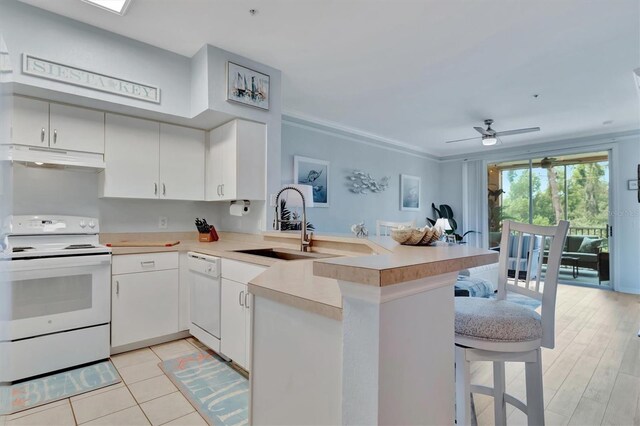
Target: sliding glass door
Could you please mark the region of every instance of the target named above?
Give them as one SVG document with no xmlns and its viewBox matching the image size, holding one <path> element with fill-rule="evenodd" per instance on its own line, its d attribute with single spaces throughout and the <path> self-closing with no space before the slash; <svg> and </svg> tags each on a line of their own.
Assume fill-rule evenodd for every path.
<svg viewBox="0 0 640 426">
<path fill-rule="evenodd" d="M 555 225 L 560 220 L 568 220 L 571 224 L 568 238 L 564 248 L 560 276 L 561 282 L 592 285 L 609 285 L 609 246 L 608 242 L 609 226 L 608 220 L 609 204 L 609 158 L 607 152 L 590 153 L 538 158 L 490 164 L 488 170 L 489 241 L 491 246 L 498 246 L 502 221 L 507 220 L 544 225 Z"/>
</svg>

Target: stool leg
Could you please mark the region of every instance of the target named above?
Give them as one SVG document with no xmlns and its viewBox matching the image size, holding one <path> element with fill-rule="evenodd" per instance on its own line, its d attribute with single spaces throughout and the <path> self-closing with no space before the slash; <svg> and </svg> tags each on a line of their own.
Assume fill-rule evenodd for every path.
<svg viewBox="0 0 640 426">
<path fill-rule="evenodd" d="M 544 405 L 542 372 L 541 353 L 541 349 L 536 349 L 536 361 L 525 363 L 527 410 L 528 426 L 542 426 L 545 424 L 544 417 Z"/>
<path fill-rule="evenodd" d="M 506 426 L 506 405 L 504 397 L 505 391 L 505 363 L 500 361 L 494 361 L 493 364 L 494 390 L 494 420 L 496 426 Z"/>
<path fill-rule="evenodd" d="M 455 369 L 456 391 L 456 422 L 458 426 L 471 426 L 470 399 L 471 394 L 470 389 L 470 362 L 466 360 L 465 349 L 457 346 L 455 348 Z"/>
</svg>

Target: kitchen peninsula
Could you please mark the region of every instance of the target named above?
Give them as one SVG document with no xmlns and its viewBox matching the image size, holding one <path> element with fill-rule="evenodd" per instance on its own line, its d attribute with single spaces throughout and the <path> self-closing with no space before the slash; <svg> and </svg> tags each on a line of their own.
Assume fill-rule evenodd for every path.
<svg viewBox="0 0 640 426">
<path fill-rule="evenodd" d="M 429 247 L 400 246 L 388 237 L 363 239 L 328 235 L 314 235 L 312 252 L 303 255 L 323 254 L 327 258 L 289 261 L 247 254 L 247 249 L 283 248 L 293 253 L 299 251 L 299 233 L 269 232 L 259 235 L 222 232 L 220 241 L 200 244 L 193 233 L 102 234 L 103 243 L 131 240 L 140 241 L 178 239 L 181 243 L 171 247 L 112 247 L 114 256 L 142 253 L 181 252 L 182 257 L 189 251 L 268 268 L 249 281 L 248 290 L 252 296 L 250 304 L 248 368 L 251 382 L 250 415 L 253 424 L 453 424 L 454 379 L 453 374 L 453 285 L 459 270 L 497 262 L 498 253 L 461 245 Z"/>
<path fill-rule="evenodd" d="M 254 295 L 252 345 L 252 395 L 251 402 L 252 424 L 453 424 L 454 379 L 453 374 L 454 323 L 453 286 L 459 270 L 497 262 L 498 253 L 461 245 L 429 247 L 400 246 L 388 238 L 366 240 L 335 238 L 331 244 L 366 242 L 375 254 L 277 263 L 250 282 L 249 289 Z M 332 237 L 319 237 L 328 244 Z"/>
</svg>

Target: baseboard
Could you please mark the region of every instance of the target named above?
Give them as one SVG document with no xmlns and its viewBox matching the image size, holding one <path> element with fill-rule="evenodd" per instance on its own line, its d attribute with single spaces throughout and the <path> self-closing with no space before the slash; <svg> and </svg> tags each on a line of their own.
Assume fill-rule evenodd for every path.
<svg viewBox="0 0 640 426">
<path fill-rule="evenodd" d="M 189 331 L 180 331 L 182 332 L 175 333 L 157 338 L 149 339 L 142 341 L 116 347 L 111 347 L 111 355 L 117 354 L 147 347 L 185 338 L 190 337 Z"/>
</svg>

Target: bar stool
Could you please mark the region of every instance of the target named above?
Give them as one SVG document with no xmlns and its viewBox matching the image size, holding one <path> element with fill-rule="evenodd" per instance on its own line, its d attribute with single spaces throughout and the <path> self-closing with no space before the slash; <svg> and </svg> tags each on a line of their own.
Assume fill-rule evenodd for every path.
<svg viewBox="0 0 640 426">
<path fill-rule="evenodd" d="M 570 222 L 562 221 L 556 226 L 548 227 L 504 221 L 500 249 L 497 300 L 478 298 L 455 298 L 456 418 L 457 425 L 470 425 L 470 402 L 471 392 L 494 396 L 495 425 L 506 426 L 506 402 L 526 413 L 529 425 L 544 425 L 544 408 L 541 355 L 541 347 L 554 348 L 555 307 L 558 275 L 562 251 Z M 505 392 L 505 362 L 525 362 L 526 404 Z M 470 385 L 470 361 L 493 361 L 494 387 Z M 507 291 L 512 291 L 541 301 L 541 314 L 521 305 L 506 301 Z M 543 283 L 541 277 L 543 250 L 535 250 L 534 242 L 541 236 L 541 248 L 550 238 L 547 268 Z M 531 271 L 531 265 L 536 262 L 515 260 L 515 278 L 509 278 L 510 256 L 514 253 L 528 261 L 534 253 L 539 256 L 536 271 Z M 518 280 L 520 265 L 526 265 L 526 280 Z M 513 250 L 510 244 L 517 244 L 517 250 Z"/>
</svg>

